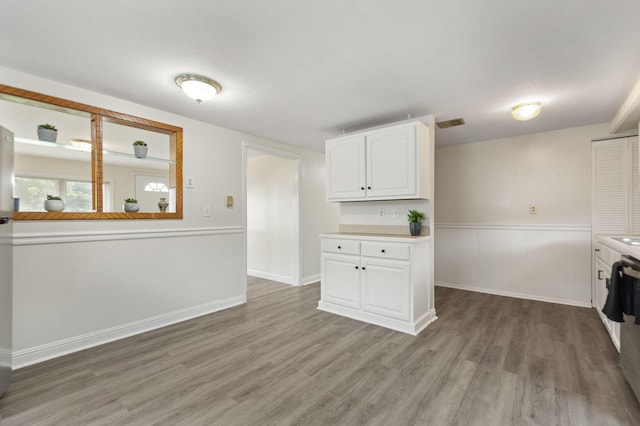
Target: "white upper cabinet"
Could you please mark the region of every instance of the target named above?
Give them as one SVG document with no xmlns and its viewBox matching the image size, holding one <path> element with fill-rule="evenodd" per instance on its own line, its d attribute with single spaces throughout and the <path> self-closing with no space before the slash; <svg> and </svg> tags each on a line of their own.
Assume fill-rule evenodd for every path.
<svg viewBox="0 0 640 426">
<path fill-rule="evenodd" d="M 362 198 L 366 196 L 366 177 L 365 136 L 359 135 L 328 141 L 326 143 L 327 192 L 329 195 L 328 199 L 339 200 Z"/>
<path fill-rule="evenodd" d="M 429 199 L 429 141 L 428 128 L 420 122 L 411 122 L 326 141 L 327 198 L 330 201 L 353 201 L 403 199 Z"/>
</svg>

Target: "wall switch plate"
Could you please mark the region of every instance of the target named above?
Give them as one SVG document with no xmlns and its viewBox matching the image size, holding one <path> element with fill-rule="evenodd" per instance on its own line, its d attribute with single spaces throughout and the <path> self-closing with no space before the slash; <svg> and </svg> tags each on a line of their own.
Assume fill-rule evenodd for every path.
<svg viewBox="0 0 640 426">
<path fill-rule="evenodd" d="M 233 196 L 229 195 L 227 195 L 226 198 L 226 207 L 233 207 L 234 199 L 233 201 Z"/>
<path fill-rule="evenodd" d="M 194 187 L 194 178 L 189 176 L 187 176 L 186 178 L 185 176 L 186 183 L 186 187 L 189 188 L 193 189 Z"/>
<path fill-rule="evenodd" d="M 529 214 L 533 215 L 537 214 L 537 206 L 534 204 L 530 204 L 529 207 Z"/>
<path fill-rule="evenodd" d="M 399 218 L 400 216 L 400 210 L 396 208 L 394 208 L 392 212 L 392 217 L 395 218 Z"/>
<path fill-rule="evenodd" d="M 385 214 L 385 210 L 383 209 L 378 209 L 377 216 L 379 218 L 384 218 Z"/>
<path fill-rule="evenodd" d="M 211 215 L 210 205 L 208 204 L 204 204 L 202 208 L 203 213 L 203 217 L 210 217 Z"/>
</svg>

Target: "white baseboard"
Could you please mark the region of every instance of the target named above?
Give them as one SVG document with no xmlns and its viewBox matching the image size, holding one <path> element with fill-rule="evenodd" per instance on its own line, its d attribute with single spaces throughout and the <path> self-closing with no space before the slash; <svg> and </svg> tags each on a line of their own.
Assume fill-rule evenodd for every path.
<svg viewBox="0 0 640 426">
<path fill-rule="evenodd" d="M 14 370 L 85 349 L 111 342 L 201 316 L 246 303 L 245 297 L 242 295 L 201 305 L 161 315 L 82 335 L 14 352 L 12 365 Z"/>
<path fill-rule="evenodd" d="M 300 285 L 307 285 L 316 283 L 320 281 L 321 277 L 320 272 L 316 274 L 310 275 L 303 277 L 302 284 Z"/>
<path fill-rule="evenodd" d="M 247 271 L 247 275 L 253 276 L 257 277 L 291 285 L 294 285 L 293 278 L 281 275 L 260 271 L 248 269 Z"/>
<path fill-rule="evenodd" d="M 478 287 L 440 282 L 436 281 L 434 286 L 444 287 L 463 290 L 495 295 L 504 296 L 522 299 L 539 301 L 560 304 L 573 306 L 590 308 L 592 307 L 590 302 L 586 303 L 584 302 L 562 299 L 553 298 L 513 292 Z"/>
</svg>

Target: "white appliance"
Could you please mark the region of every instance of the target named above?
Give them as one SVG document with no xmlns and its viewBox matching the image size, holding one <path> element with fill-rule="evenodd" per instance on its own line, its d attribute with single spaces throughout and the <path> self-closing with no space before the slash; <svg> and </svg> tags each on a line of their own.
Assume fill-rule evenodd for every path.
<svg viewBox="0 0 640 426">
<path fill-rule="evenodd" d="M 14 156 L 13 133 L 0 126 L 0 398 L 4 393 L 11 381 L 12 365 L 12 282 L 13 278 L 12 267 L 12 240 L 13 232 L 11 219 L 13 215 L 14 172 L 13 168 Z"/>
</svg>

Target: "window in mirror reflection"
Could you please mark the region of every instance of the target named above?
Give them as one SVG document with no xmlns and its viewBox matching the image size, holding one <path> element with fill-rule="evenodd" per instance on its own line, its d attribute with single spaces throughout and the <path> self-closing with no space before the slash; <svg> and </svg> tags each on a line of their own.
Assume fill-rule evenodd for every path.
<svg viewBox="0 0 640 426">
<path fill-rule="evenodd" d="M 90 149 L 82 149 L 72 143 L 72 140 L 91 140 L 90 114 L 74 110 L 56 107 L 38 102 L 20 103 L 11 97 L 0 98 L 0 114 L 3 126 L 11 129 L 14 134 L 15 146 L 14 166 L 16 178 L 15 197 L 20 198 L 20 211 L 44 211 L 44 201 L 47 195 L 60 196 L 65 202 L 65 212 L 85 212 L 92 211 L 92 166 Z M 39 140 L 37 128 L 41 124 L 52 124 L 57 130 L 55 142 Z"/>
<path fill-rule="evenodd" d="M 116 208 L 119 212 L 122 208 L 124 199 L 131 198 L 137 199 L 141 212 L 159 212 L 158 203 L 161 197 L 168 198 L 170 170 L 170 136 L 165 134 L 105 121 L 103 125 L 103 146 L 104 150 L 103 163 L 103 172 L 104 178 L 114 181 Z M 147 156 L 143 158 L 137 158 L 131 155 L 135 152 L 132 144 L 136 141 L 144 141 L 147 145 Z M 147 191 L 147 186 L 152 184 L 157 185 L 164 185 L 166 191 Z M 105 204 L 104 211 L 113 211 Z"/>
</svg>

